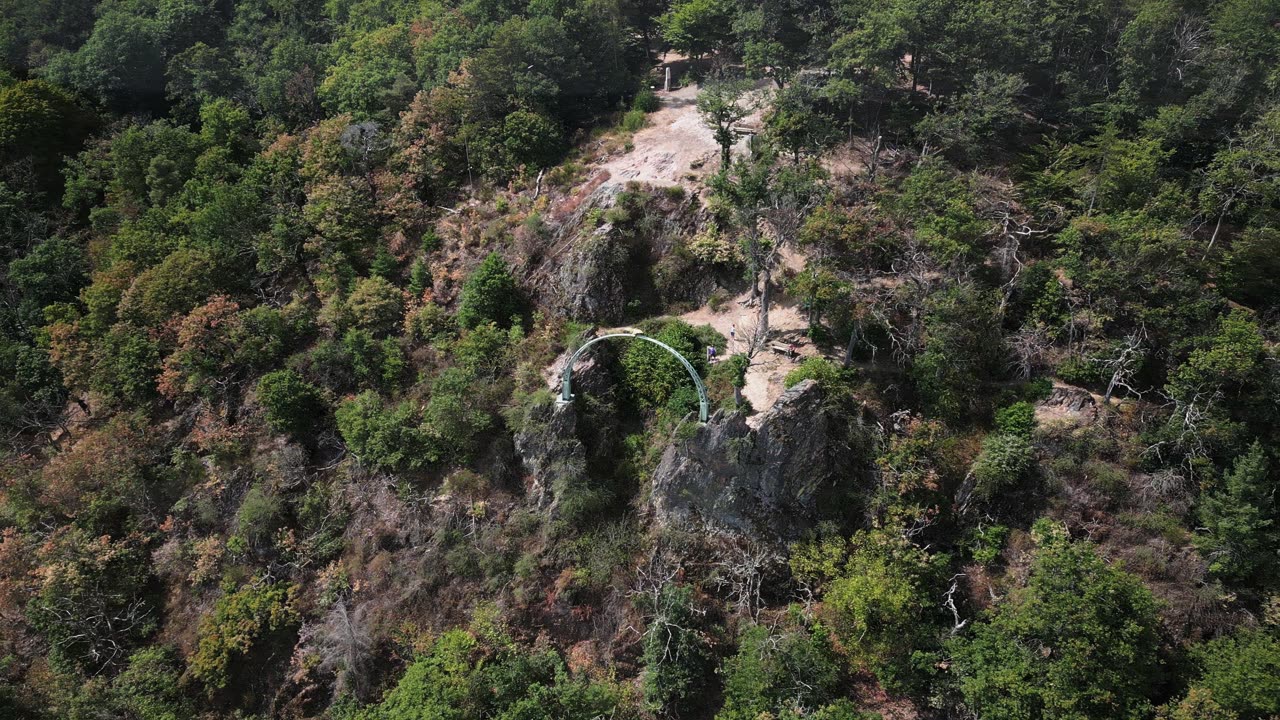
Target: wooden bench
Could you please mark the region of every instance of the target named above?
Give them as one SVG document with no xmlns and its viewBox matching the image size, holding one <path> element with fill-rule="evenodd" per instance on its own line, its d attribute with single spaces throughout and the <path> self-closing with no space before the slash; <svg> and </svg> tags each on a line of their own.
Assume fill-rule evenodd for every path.
<svg viewBox="0 0 1280 720">
<path fill-rule="evenodd" d="M 798 356 L 798 348 L 794 353 L 791 348 L 785 344 L 771 343 L 768 348 L 775 353 L 785 355 L 789 358 L 794 359 Z"/>
</svg>

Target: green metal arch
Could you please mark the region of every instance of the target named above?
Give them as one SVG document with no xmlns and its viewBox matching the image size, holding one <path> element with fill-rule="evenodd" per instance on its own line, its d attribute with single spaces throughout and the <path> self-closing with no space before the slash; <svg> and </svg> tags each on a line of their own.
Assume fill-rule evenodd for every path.
<svg viewBox="0 0 1280 720">
<path fill-rule="evenodd" d="M 656 339 L 640 333 L 611 333 L 594 338 L 584 344 L 570 357 L 563 371 L 562 390 L 560 402 L 565 403 L 572 402 L 574 396 L 572 392 L 572 374 L 573 368 L 580 356 L 591 346 L 604 340 L 615 338 L 640 339 L 654 344 L 666 350 L 678 359 L 688 372 L 695 384 L 699 397 L 699 420 L 704 423 L 708 421 L 709 407 L 709 399 L 705 386 L 696 370 L 688 360 L 672 347 Z"/>
</svg>

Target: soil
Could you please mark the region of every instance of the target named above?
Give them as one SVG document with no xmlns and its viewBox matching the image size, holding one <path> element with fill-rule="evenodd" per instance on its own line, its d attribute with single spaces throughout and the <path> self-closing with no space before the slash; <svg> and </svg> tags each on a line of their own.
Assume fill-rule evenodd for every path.
<svg viewBox="0 0 1280 720">
<path fill-rule="evenodd" d="M 783 383 L 785 376 L 805 358 L 822 354 L 805 336 L 808 325 L 803 310 L 787 298 L 783 297 L 771 305 L 769 317 L 769 340 L 764 348 L 752 355 L 742 394 L 757 413 L 770 407 L 784 391 Z M 731 326 L 735 331 L 736 339 L 728 341 L 729 347 L 720 349 L 722 359 L 732 354 L 748 352 L 750 339 L 757 326 L 759 306 L 751 303 L 749 290 L 723 304 L 718 312 L 706 306 L 680 316 L 680 319 L 692 325 L 710 325 L 726 338 L 730 338 Z M 786 345 L 793 342 L 797 345 L 797 357 L 793 359 L 769 349 L 770 345 Z"/>
<path fill-rule="evenodd" d="M 681 185 L 694 192 L 702 190 L 704 178 L 718 169 L 720 151 L 712 131 L 703 121 L 697 110 L 696 104 L 699 88 L 694 84 L 669 92 L 657 92 L 662 107 L 647 116 L 648 125 L 634 134 L 631 141 L 632 150 L 604 162 L 599 168 L 609 173 L 610 181 L 615 183 L 640 182 L 658 186 Z M 742 121 L 741 126 L 759 126 L 761 110 Z M 746 153 L 747 139 L 744 135 L 733 148 L 735 153 Z M 755 92 L 759 96 L 768 92 L 768 83 L 761 83 Z M 764 107 L 765 103 L 758 102 L 757 107 Z"/>
<path fill-rule="evenodd" d="M 598 169 L 608 173 L 609 183 L 639 182 L 657 186 L 682 186 L 695 194 L 705 189 L 705 178 L 719 168 L 719 150 L 711 129 L 705 125 L 697 110 L 696 103 L 699 88 L 691 85 L 669 92 L 657 92 L 662 107 L 648 116 L 648 125 L 633 136 L 630 151 L 605 160 Z M 821 354 L 806 337 L 808 324 L 803 309 L 776 286 L 769 321 L 770 329 L 768 343 L 751 356 L 743 396 L 757 413 L 770 407 L 784 391 L 783 380 L 804 358 Z M 748 342 L 757 325 L 758 305 L 751 303 L 748 290 L 723 303 L 718 312 L 706 306 L 680 316 L 682 320 L 694 325 L 710 325 L 728 339 L 731 327 L 736 329 L 736 339 L 720 350 L 722 358 L 735 353 L 748 352 Z M 805 256 L 787 247 L 782 253 L 779 270 L 801 271 L 805 263 Z M 840 156 L 833 174 L 853 174 L 861 170 L 862 164 L 853 151 Z M 757 108 L 766 107 L 765 98 L 773 85 L 767 80 L 761 82 L 754 91 Z M 797 345 L 797 357 L 793 359 L 769 349 L 769 345 L 786 345 L 793 342 Z M 738 127 L 760 127 L 762 109 L 742 121 Z M 748 152 L 745 135 L 734 147 L 735 154 Z"/>
</svg>

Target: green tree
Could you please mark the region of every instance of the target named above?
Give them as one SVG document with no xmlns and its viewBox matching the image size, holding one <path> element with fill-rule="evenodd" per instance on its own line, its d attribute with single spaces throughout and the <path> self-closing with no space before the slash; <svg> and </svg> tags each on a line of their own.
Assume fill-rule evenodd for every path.
<svg viewBox="0 0 1280 720">
<path fill-rule="evenodd" d="M 322 420 L 325 405 L 319 390 L 293 370 L 283 369 L 266 374 L 258 381 L 257 396 L 264 409 L 267 423 L 274 431 L 301 434 L 316 427 Z"/>
<path fill-rule="evenodd" d="M 52 191 L 61 188 L 60 170 L 64 156 L 73 154 L 93 127 L 94 116 L 78 104 L 73 96 L 63 89 L 45 81 L 29 80 L 0 87 L 0 167 L 25 159 L 31 162 L 37 179 L 37 190 Z"/>
<path fill-rule="evenodd" d="M 190 716 L 194 709 L 184 693 L 180 683 L 183 666 L 179 654 L 173 649 L 166 646 L 151 646 L 137 651 L 130 656 L 127 667 L 112 681 L 111 694 L 113 701 L 122 710 L 138 720 L 180 720 Z"/>
<path fill-rule="evenodd" d="M 42 324 L 41 311 L 47 306 L 57 302 L 73 301 L 86 283 L 89 266 L 84 251 L 79 244 L 67 238 L 57 237 L 45 241 L 35 247 L 26 255 L 10 263 L 8 269 L 8 279 L 20 292 L 24 320 L 32 325 Z"/>
<path fill-rule="evenodd" d="M 749 115 L 755 109 L 746 98 L 752 87 L 750 81 L 737 80 L 712 82 L 703 87 L 697 98 L 697 107 L 705 125 L 713 131 L 714 137 L 721 150 L 721 171 L 727 171 L 729 167 L 731 150 L 739 135 L 734 130 L 734 126 Z"/>
<path fill-rule="evenodd" d="M 390 119 L 407 105 L 417 86 L 416 75 L 412 57 L 411 36 L 408 28 L 400 25 L 390 25 L 360 36 L 342 49 L 318 89 L 319 96 L 326 106 L 337 112 L 350 113 L 358 119 L 373 118 Z"/>
<path fill-rule="evenodd" d="M 521 310 L 521 300 L 518 288 L 505 260 L 496 253 L 491 253 L 468 277 L 462 289 L 457 315 L 458 323 L 467 329 L 493 322 L 504 328 L 510 326 L 513 318 L 518 316 Z"/>
<path fill-rule="evenodd" d="M 679 0 L 658 20 L 663 39 L 673 48 L 694 58 L 698 58 L 723 46 L 731 36 L 730 30 L 733 13 L 733 5 L 725 0 Z"/>
<path fill-rule="evenodd" d="M 693 382 L 683 364 L 666 350 L 656 345 L 643 341 L 628 342 L 621 358 L 624 383 L 631 395 L 641 407 L 652 409 L 664 408 L 675 398 L 686 401 L 694 391 Z M 668 345 L 689 361 L 700 374 L 705 373 L 705 347 L 709 344 L 723 345 L 723 339 L 717 335 L 713 338 L 682 321 L 676 320 L 665 323 L 653 334 L 654 338 Z"/>
<path fill-rule="evenodd" d="M 664 586 L 652 596 L 643 596 L 640 609 L 650 617 L 643 639 L 643 685 L 645 701 L 652 709 L 680 717 L 700 706 L 705 699 L 701 693 L 709 679 L 711 657 L 705 640 L 697 627 L 697 615 L 691 586 L 670 584 Z"/>
<path fill-rule="evenodd" d="M 350 315 L 355 327 L 369 332 L 376 337 L 380 337 L 395 333 L 402 323 L 403 315 L 403 293 L 382 277 L 375 276 L 357 280 L 346 302 L 346 310 Z"/>
<path fill-rule="evenodd" d="M 94 25 L 92 34 L 74 53 L 65 52 L 52 58 L 46 70 L 47 75 L 56 82 L 95 96 L 112 107 L 121 110 L 159 106 L 164 94 L 165 45 L 162 39 L 163 26 L 154 18 L 138 13 L 139 8 L 132 4 L 120 3 L 106 6 Z"/>
<path fill-rule="evenodd" d="M 791 563 L 793 573 L 805 584 L 822 589 L 822 603 L 819 614 L 840 649 L 854 669 L 874 672 L 881 683 L 890 688 L 903 689 L 914 684 L 912 652 L 929 649 L 939 616 L 930 588 L 938 579 L 937 559 L 919 548 L 889 527 L 869 531 L 860 531 L 847 540 L 832 537 L 794 548 Z"/>
<path fill-rule="evenodd" d="M 812 717 L 840 695 L 843 676 L 838 658 L 827 639 L 803 626 L 774 629 L 763 625 L 749 624 L 739 632 L 737 653 L 726 660 L 724 666 L 724 706 L 715 716 L 716 720 L 757 720 L 762 717 L 800 718 Z"/>
<path fill-rule="evenodd" d="M 409 403 L 400 403 L 389 409 L 385 408 L 382 400 L 374 391 L 366 391 L 340 405 L 335 413 L 338 429 L 351 452 L 363 462 L 373 466 L 391 469 L 403 468 L 416 469 L 434 460 L 426 440 L 417 427 L 417 414 Z"/>
<path fill-rule="evenodd" d="M 1200 669 L 1198 679 L 1192 683 L 1192 692 L 1200 690 L 1208 695 L 1216 705 L 1244 720 L 1262 720 L 1280 715 L 1280 640 L 1269 630 L 1241 628 L 1231 635 L 1215 639 L 1194 648 L 1191 655 Z"/>
<path fill-rule="evenodd" d="M 1002 73 L 980 72 L 971 80 L 971 85 L 943 108 L 928 115 L 917 124 L 916 132 L 924 138 L 924 156 L 934 149 L 942 151 L 957 149 L 966 157 L 972 158 L 978 155 L 983 142 L 997 131 L 1017 124 L 1022 116 L 1016 99 L 1026 90 L 1026 83 L 1018 76 Z"/>
<path fill-rule="evenodd" d="M 798 84 L 779 90 L 772 107 L 764 120 L 766 133 L 780 148 L 790 154 L 796 163 L 805 155 L 818 155 L 836 139 L 832 118 L 819 109 L 817 91 L 811 86 Z"/>
<path fill-rule="evenodd" d="M 1039 545 L 1027 582 L 973 624 L 969 633 L 950 642 L 953 669 L 968 710 L 990 720 L 1038 720 L 1042 718 L 1144 718 L 1151 712 L 1150 698 L 1159 674 L 1156 602 L 1140 581 L 1100 559 L 1090 543 L 1070 541 L 1042 520 L 1037 526 Z"/>
<path fill-rule="evenodd" d="M 1218 487 L 1201 498 L 1197 513 L 1206 533 L 1197 537 L 1197 546 L 1209 561 L 1209 572 L 1229 582 L 1262 587 L 1275 581 L 1278 568 L 1277 553 L 1280 548 L 1280 529 L 1277 525 L 1277 509 L 1273 491 L 1274 483 L 1265 451 L 1260 443 L 1255 442 L 1246 452 L 1238 457 Z"/>
</svg>

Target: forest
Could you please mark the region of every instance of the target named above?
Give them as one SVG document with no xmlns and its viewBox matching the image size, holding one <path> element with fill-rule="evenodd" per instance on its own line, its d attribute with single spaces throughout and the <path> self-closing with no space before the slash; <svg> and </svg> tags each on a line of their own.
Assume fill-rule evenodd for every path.
<svg viewBox="0 0 1280 720">
<path fill-rule="evenodd" d="M 0 0 L 0 718 L 88 720 L 1277 720 L 1280 716 L 1280 407 L 1280 0 Z M 659 339 L 691 364 L 632 336 L 592 344 L 573 368 L 573 399 L 559 398 L 568 357 L 594 337 L 612 333 Z M 705 386 L 712 413 L 703 424 L 692 371 Z"/>
</svg>

